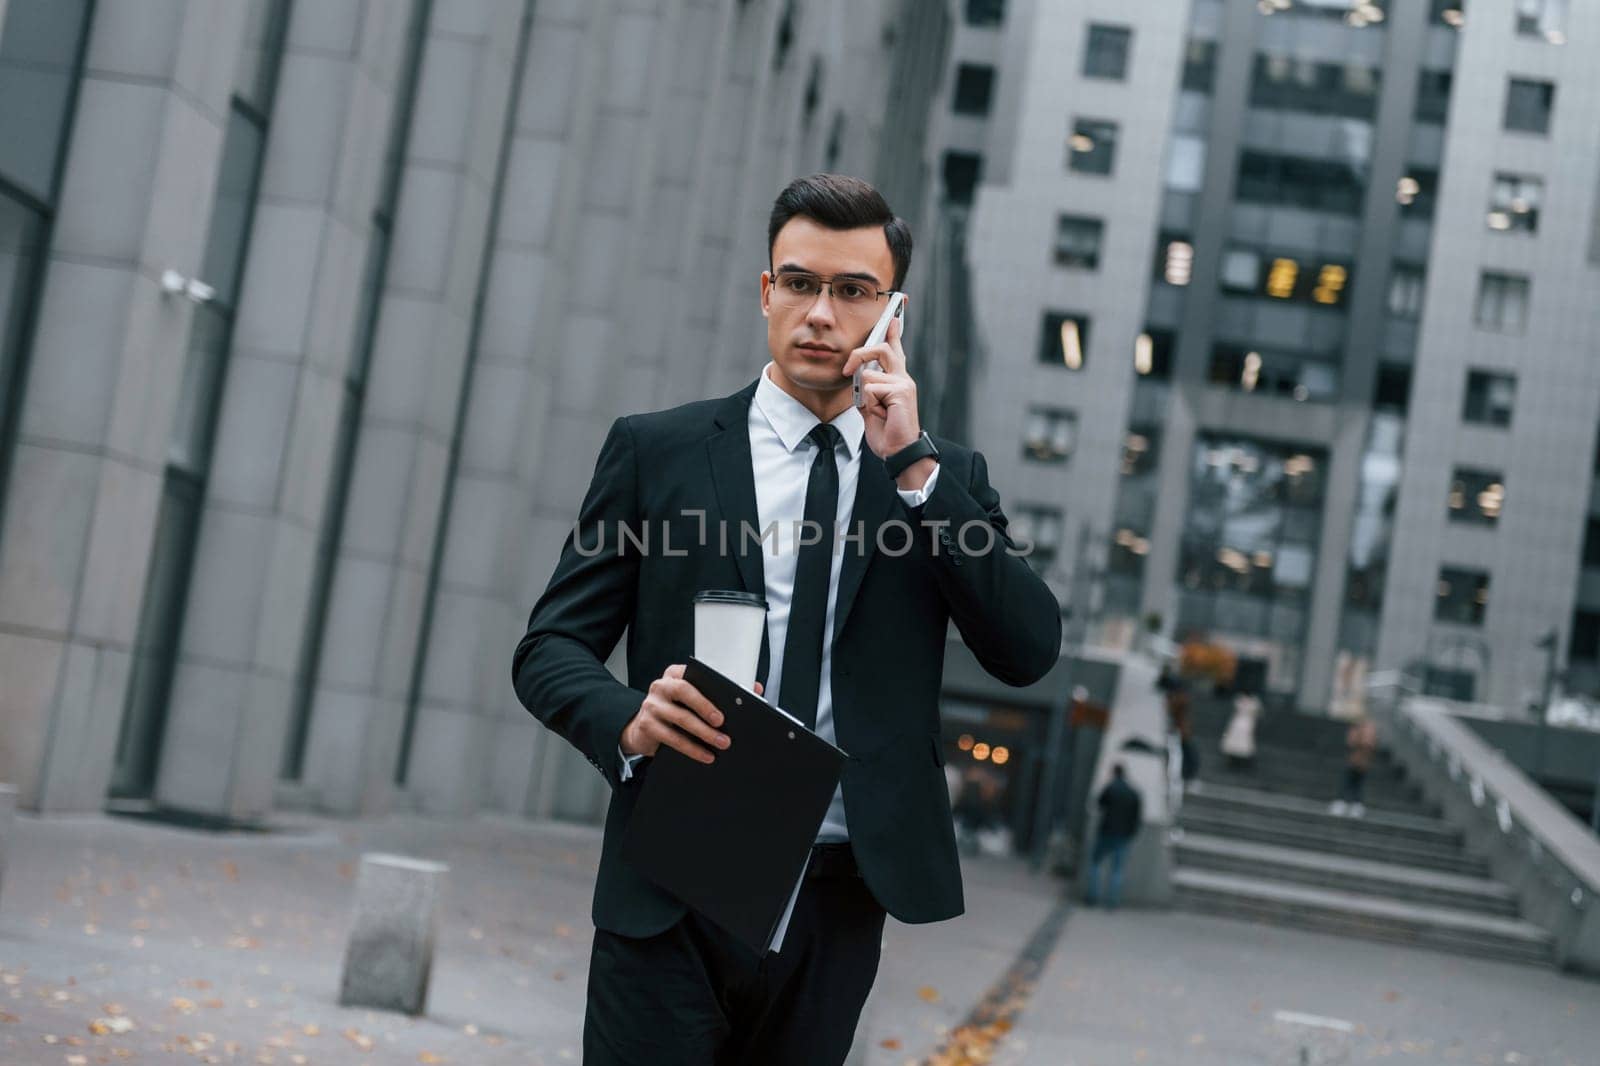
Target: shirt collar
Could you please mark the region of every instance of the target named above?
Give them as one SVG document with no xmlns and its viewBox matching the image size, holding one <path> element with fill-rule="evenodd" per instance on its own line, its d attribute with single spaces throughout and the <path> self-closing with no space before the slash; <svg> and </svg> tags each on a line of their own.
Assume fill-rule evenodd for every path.
<svg viewBox="0 0 1600 1066">
<path fill-rule="evenodd" d="M 775 384 L 770 377 L 774 365 L 769 362 L 762 372 L 753 401 L 754 405 L 777 434 L 787 451 L 792 452 L 806 441 L 808 434 L 820 420 L 802 404 Z M 852 405 L 830 422 L 840 433 L 851 460 L 856 459 L 863 441 L 865 427 L 864 420 L 858 409 Z"/>
</svg>

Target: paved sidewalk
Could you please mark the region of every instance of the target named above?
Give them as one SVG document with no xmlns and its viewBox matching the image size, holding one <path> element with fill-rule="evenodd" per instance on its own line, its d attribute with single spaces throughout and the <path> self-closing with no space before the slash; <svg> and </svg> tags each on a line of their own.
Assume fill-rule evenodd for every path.
<svg viewBox="0 0 1600 1066">
<path fill-rule="evenodd" d="M 555 1064 L 578 1061 L 590 926 L 589 899 L 601 838 L 594 828 L 492 817 L 450 822 L 405 817 L 351 822 L 290 814 L 275 819 L 284 832 L 216 835 L 106 817 L 19 819 L 0 903 L 0 1065 L 224 1062 L 333 1066 L 358 1063 Z M 1053 903 L 1055 882 L 1031 876 L 1019 862 L 986 861 L 967 864 L 968 916 L 955 922 L 909 928 L 890 921 L 884 960 L 856 1061 L 879 1066 L 914 1061 L 931 1051 L 1000 974 Z M 336 1001 L 357 863 L 365 851 L 396 852 L 450 864 L 427 1014 L 421 1018 L 339 1008 Z"/>
<path fill-rule="evenodd" d="M 994 1063 L 1033 1066 L 1105 1066 L 1182 1063 L 1188 1066 L 1313 1066 L 1390 1060 L 1418 1064 L 1520 1064 L 1527 1066 L 1590 1066 L 1600 1060 L 1600 984 L 1544 968 L 1481 960 L 1226 919 L 1172 912 L 1075 910 L 1013 1041 L 994 1058 Z"/>
<path fill-rule="evenodd" d="M 286 814 L 277 820 L 286 831 L 265 835 L 214 835 L 108 818 L 19 818 L 0 899 L 0 1065 L 9 1066 L 211 1062 L 334 1066 L 445 1063 L 479 1066 L 577 1063 L 589 937 L 588 903 L 599 847 L 598 829 L 491 817 L 452 822 L 404 817 L 352 822 Z M 1306 1063 L 1361 1062 L 1390 1056 L 1417 1063 L 1590 1064 L 1600 1010 L 1600 985 L 1550 972 L 1183 914 L 1077 910 L 993 1063 L 1065 1066 L 1132 1063 L 1246 1066 Z M 1059 885 L 1014 861 L 966 863 L 967 914 L 957 921 L 913 928 L 889 922 L 881 972 L 862 1027 L 855 1066 L 906 1066 L 930 1055 L 1004 973 L 1055 904 Z M 382 850 L 447 862 L 449 872 L 427 1016 L 416 1019 L 335 1005 L 356 868 L 361 852 Z M 1350 1025 L 1349 1033 L 1279 1019 L 1280 1010 Z"/>
</svg>

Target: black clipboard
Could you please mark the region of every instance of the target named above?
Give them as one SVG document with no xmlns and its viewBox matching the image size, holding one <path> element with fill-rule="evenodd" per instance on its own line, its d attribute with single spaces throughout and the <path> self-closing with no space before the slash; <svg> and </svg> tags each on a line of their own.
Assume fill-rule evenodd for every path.
<svg viewBox="0 0 1600 1066">
<path fill-rule="evenodd" d="M 761 955 L 766 954 L 799 879 L 839 781 L 846 754 L 768 702 L 692 657 L 683 675 L 725 715 L 722 728 L 732 743 L 709 766 L 662 746 L 644 780 L 623 841 L 623 856 L 640 872 Z"/>
</svg>

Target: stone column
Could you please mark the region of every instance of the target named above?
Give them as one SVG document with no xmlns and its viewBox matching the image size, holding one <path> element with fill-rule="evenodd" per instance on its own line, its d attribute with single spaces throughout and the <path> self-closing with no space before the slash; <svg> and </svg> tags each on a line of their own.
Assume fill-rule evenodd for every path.
<svg viewBox="0 0 1600 1066">
<path fill-rule="evenodd" d="M 390 806 L 438 529 L 451 448 L 467 377 L 475 301 L 483 281 L 488 225 L 525 4 L 488 0 L 435 0 L 424 49 L 392 251 L 379 318 L 344 526 L 330 597 L 303 780 L 333 813 L 381 812 Z M 463 722 L 415 738 L 432 751 L 463 751 L 487 760 L 484 738 Z"/>
<path fill-rule="evenodd" d="M 263 170 L 170 703 L 156 798 L 163 805 L 246 820 L 270 811 L 294 694 L 296 670 L 332 461 L 347 365 L 353 351 L 374 207 L 388 140 L 396 77 L 410 5 L 382 0 L 293 5 Z"/>
<path fill-rule="evenodd" d="M 184 366 L 192 311 L 188 302 L 163 295 L 158 279 L 169 267 L 192 277 L 200 266 L 246 11 L 245 5 L 190 0 L 157 5 L 103 4 L 96 8 L 40 307 L 4 526 L 0 531 L 0 677 L 0 776 L 16 782 L 23 808 L 58 811 L 97 811 L 103 804 L 126 698 L 136 627 L 146 582 L 169 433 Z"/>
</svg>

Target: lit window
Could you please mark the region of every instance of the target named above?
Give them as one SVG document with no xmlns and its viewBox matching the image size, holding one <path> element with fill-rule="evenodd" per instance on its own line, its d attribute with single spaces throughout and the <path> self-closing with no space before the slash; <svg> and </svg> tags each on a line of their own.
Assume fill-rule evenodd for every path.
<svg viewBox="0 0 1600 1066">
<path fill-rule="evenodd" d="M 1533 232 L 1537 230 L 1539 209 L 1541 204 L 1544 184 L 1542 178 L 1506 173 L 1497 173 L 1494 177 L 1487 220 L 1489 228 L 1499 231 Z"/>
<path fill-rule="evenodd" d="M 1107 175 L 1111 173 L 1114 165 L 1118 134 L 1117 123 L 1099 120 L 1079 118 L 1074 121 L 1072 132 L 1069 139 L 1067 160 L 1069 169 L 1081 173 Z"/>
<path fill-rule="evenodd" d="M 1504 476 L 1497 472 L 1468 468 L 1456 468 L 1453 474 L 1447 500 L 1448 513 L 1451 521 L 1493 525 L 1499 520 L 1505 497 Z"/>
<path fill-rule="evenodd" d="M 1188 235 L 1165 231 L 1159 235 L 1154 276 L 1170 285 L 1187 286 L 1192 278 L 1195 250 Z"/>
<path fill-rule="evenodd" d="M 1085 364 L 1089 338 L 1089 320 L 1086 315 L 1054 311 L 1046 313 L 1042 321 L 1039 355 L 1039 361 L 1045 364 L 1064 367 L 1070 370 L 1081 370 Z"/>
</svg>

